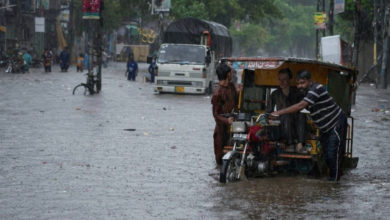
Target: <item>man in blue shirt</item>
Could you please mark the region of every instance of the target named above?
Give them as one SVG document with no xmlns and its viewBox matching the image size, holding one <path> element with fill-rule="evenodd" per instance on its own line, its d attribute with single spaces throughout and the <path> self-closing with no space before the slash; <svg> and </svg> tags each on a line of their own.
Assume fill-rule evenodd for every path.
<svg viewBox="0 0 390 220">
<path fill-rule="evenodd" d="M 61 70 L 62 72 L 66 72 L 68 70 L 70 63 L 70 54 L 67 47 L 65 47 L 65 48 L 60 54 L 60 64 Z"/>
<path fill-rule="evenodd" d="M 24 63 L 24 67 L 23 65 L 22 71 L 23 73 L 28 72 L 29 72 L 29 69 L 32 62 L 32 58 L 28 51 L 26 51 L 23 55 Z"/>
<path fill-rule="evenodd" d="M 150 73 L 150 83 L 154 83 L 154 80 L 156 72 L 157 72 L 156 57 L 154 56 L 151 63 L 150 64 L 148 68 L 148 72 Z"/>
<path fill-rule="evenodd" d="M 138 73 L 138 67 L 137 63 L 134 59 L 133 54 L 130 54 L 128 58 L 127 64 L 128 80 L 130 80 L 135 81 L 137 73 Z"/>
<path fill-rule="evenodd" d="M 89 71 L 89 57 L 87 53 L 85 53 L 84 56 L 84 69 L 87 69 L 85 70 Z"/>
<path fill-rule="evenodd" d="M 311 73 L 305 70 L 301 70 L 296 76 L 297 88 L 301 90 L 306 94 L 302 101 L 287 108 L 273 112 L 272 115 L 277 116 L 297 112 L 305 108 L 309 110 L 313 121 L 320 131 L 320 140 L 323 150 L 324 158 L 329 168 L 329 175 L 328 180 L 333 181 L 339 181 L 341 174 L 340 166 L 345 150 L 347 122 L 347 117 L 343 111 L 335 102 L 326 90 L 324 86 L 311 80 Z"/>
</svg>

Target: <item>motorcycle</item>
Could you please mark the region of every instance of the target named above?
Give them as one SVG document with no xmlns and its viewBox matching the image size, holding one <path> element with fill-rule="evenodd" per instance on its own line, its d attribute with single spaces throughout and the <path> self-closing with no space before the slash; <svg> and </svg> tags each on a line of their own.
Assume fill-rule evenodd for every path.
<svg viewBox="0 0 390 220">
<path fill-rule="evenodd" d="M 22 70 L 24 63 L 22 62 L 20 62 L 20 60 L 14 57 L 12 57 L 7 60 L 7 65 L 5 71 L 7 73 L 17 73 L 22 72 Z"/>
<path fill-rule="evenodd" d="M 0 67 L 6 67 L 7 65 L 7 57 L 1 53 L 1 50 L 0 53 Z"/>
<path fill-rule="evenodd" d="M 235 121 L 233 121 L 231 128 L 233 146 L 232 149 L 225 154 L 222 159 L 222 164 L 220 172 L 220 183 L 232 182 L 240 180 L 242 176 L 263 176 L 271 174 L 275 171 L 275 166 L 286 165 L 285 161 L 277 161 L 276 152 L 282 145 L 278 142 L 273 142 L 272 140 L 275 135 L 274 130 L 266 127 L 277 126 L 281 125 L 279 120 L 270 120 L 266 114 L 260 114 L 255 120 L 249 113 L 233 113 L 229 114 L 224 114 L 223 117 L 234 117 Z"/>
</svg>

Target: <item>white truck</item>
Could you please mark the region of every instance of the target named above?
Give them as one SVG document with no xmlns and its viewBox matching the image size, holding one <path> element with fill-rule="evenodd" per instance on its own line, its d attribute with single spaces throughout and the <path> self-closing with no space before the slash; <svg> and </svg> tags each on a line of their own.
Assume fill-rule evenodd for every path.
<svg viewBox="0 0 390 220">
<path fill-rule="evenodd" d="M 214 82 L 217 80 L 215 72 L 216 65 L 218 58 L 231 56 L 232 46 L 232 41 L 228 29 L 223 25 L 213 22 L 192 18 L 185 18 L 175 21 L 169 25 L 164 33 L 163 43 L 161 44 L 156 61 L 157 69 L 155 79 L 154 89 L 156 93 L 161 93 L 165 92 L 170 93 L 207 94 L 211 94 Z"/>
</svg>

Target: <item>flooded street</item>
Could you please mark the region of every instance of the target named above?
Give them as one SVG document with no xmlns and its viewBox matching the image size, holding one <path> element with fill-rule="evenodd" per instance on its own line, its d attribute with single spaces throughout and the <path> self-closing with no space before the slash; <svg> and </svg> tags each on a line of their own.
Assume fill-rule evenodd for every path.
<svg viewBox="0 0 390 220">
<path fill-rule="evenodd" d="M 76 67 L 72 66 L 69 72 L 63 73 L 54 65 L 52 73 L 44 73 L 42 69 L 31 69 L 29 74 L 11 74 L 0 71 L 0 219 L 225 219 L 308 218 L 385 219 L 390 213 L 390 91 L 377 90 L 372 86 L 364 84 L 359 87 L 356 102 L 352 115 L 355 119 L 354 142 L 354 156 L 360 158 L 357 168 L 346 173 L 339 184 L 329 183 L 323 179 L 315 179 L 304 176 L 281 176 L 265 178 L 253 178 L 236 183 L 224 184 L 218 183 L 219 173 L 214 161 L 212 136 L 215 124 L 211 111 L 210 97 L 168 94 L 154 95 L 151 83 L 141 82 L 142 71 L 135 82 L 127 81 L 124 75 L 125 63 L 111 63 L 107 69 L 103 69 L 102 92 L 95 96 L 72 95 L 73 87 L 86 80 L 85 75 L 76 72 Z"/>
</svg>

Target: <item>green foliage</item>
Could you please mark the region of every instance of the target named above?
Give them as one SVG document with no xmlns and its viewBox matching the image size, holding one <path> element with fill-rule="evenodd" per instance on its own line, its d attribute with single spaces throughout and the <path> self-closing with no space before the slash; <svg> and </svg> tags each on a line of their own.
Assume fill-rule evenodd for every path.
<svg viewBox="0 0 390 220">
<path fill-rule="evenodd" d="M 228 27 L 231 25 L 234 20 L 245 20 L 253 23 L 257 23 L 269 17 L 280 17 L 281 13 L 271 0 L 197 0 L 172 0 L 171 16 L 175 19 L 186 17 L 192 17 L 210 20 L 223 24 Z"/>
<path fill-rule="evenodd" d="M 186 17 L 191 17 L 203 19 L 208 20 L 209 16 L 206 9 L 206 5 L 202 2 L 187 0 L 177 0 L 170 3 L 172 3 L 172 7 L 171 14 L 174 18 L 178 19 Z"/>
<path fill-rule="evenodd" d="M 233 26 L 230 28 L 230 32 L 232 36 L 235 47 L 236 53 L 237 53 L 241 56 L 253 56 L 257 55 L 257 51 L 260 47 L 264 47 L 268 37 L 268 34 L 266 30 L 260 25 L 253 24 L 249 23 L 244 23 L 246 24 L 241 25 L 241 29 L 237 31 L 237 28 Z M 237 48 L 236 44 L 240 46 Z"/>
<path fill-rule="evenodd" d="M 258 23 L 246 22 L 248 23 L 242 25 L 242 30 L 238 31 L 234 28 L 230 28 L 231 33 L 236 47 L 236 54 L 240 55 L 261 56 L 287 56 L 310 57 L 314 57 L 315 40 L 314 15 L 315 9 L 314 5 L 302 4 L 297 4 L 290 0 L 276 0 L 273 5 L 284 13 L 271 18 L 263 19 Z"/>
<path fill-rule="evenodd" d="M 355 0 L 345 0 L 345 10 L 342 14 L 335 15 L 335 29 L 336 33 L 341 35 L 343 39 L 345 39 L 352 43 L 354 36 L 354 20 L 355 4 Z M 361 21 L 360 19 L 361 26 L 361 30 L 366 30 L 361 34 L 362 39 L 369 39 L 373 36 L 372 31 L 373 6 L 373 2 L 370 0 L 361 0 Z"/>
<path fill-rule="evenodd" d="M 122 16 L 120 12 L 121 8 L 121 6 L 119 2 L 117 1 L 109 0 L 105 0 L 105 7 L 103 11 L 104 27 L 105 32 L 110 32 L 116 29 L 120 26 L 121 22 L 121 18 Z"/>
</svg>

